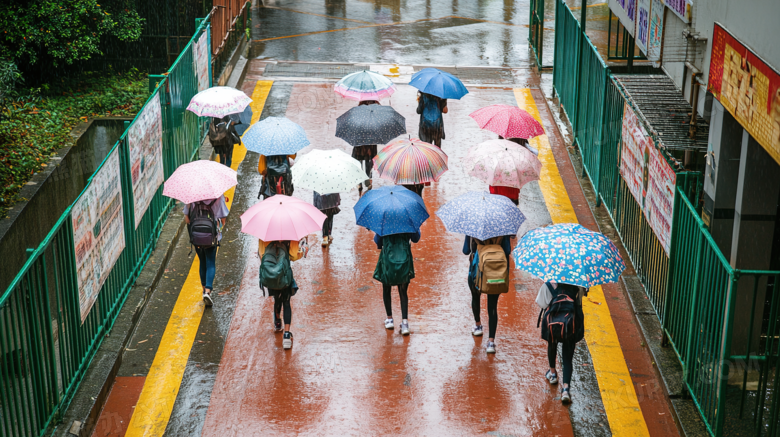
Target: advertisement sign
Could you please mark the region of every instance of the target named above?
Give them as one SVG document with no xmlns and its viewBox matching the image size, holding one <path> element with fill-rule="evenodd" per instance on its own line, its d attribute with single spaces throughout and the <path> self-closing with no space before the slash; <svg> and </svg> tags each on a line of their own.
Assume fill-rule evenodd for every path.
<svg viewBox="0 0 780 437">
<path fill-rule="evenodd" d="M 651 1 L 649 0 L 637 0 L 636 32 L 635 38 L 636 46 L 639 47 L 643 54 L 647 54 L 648 48 Z"/>
<path fill-rule="evenodd" d="M 664 7 L 661 0 L 652 0 L 651 2 L 650 19 L 646 55 L 647 59 L 656 63 L 660 61 L 663 36 L 663 27 Z M 656 67 L 660 67 L 660 65 L 656 65 Z"/>
<path fill-rule="evenodd" d="M 780 164 L 780 75 L 716 23 L 714 30 L 708 85 L 708 89 L 748 132 Z"/>
<path fill-rule="evenodd" d="M 692 0 L 664 0 L 665 5 L 675 14 L 680 18 L 686 23 L 691 23 L 691 18 Z"/>
<path fill-rule="evenodd" d="M 162 125 L 161 108 L 159 94 L 155 94 L 135 120 L 128 132 L 128 136 L 132 183 L 134 200 L 135 228 L 137 228 L 153 197 L 164 179 L 162 156 Z"/>
<path fill-rule="evenodd" d="M 117 148 L 107 157 L 104 165 L 94 176 L 89 186 L 78 200 L 74 203 L 71 213 L 78 284 L 81 322 L 85 321 L 108 275 L 125 247 L 124 223 L 120 177 L 119 152 Z"/>
<path fill-rule="evenodd" d="M 636 0 L 608 0 L 609 7 L 612 12 L 618 19 L 632 37 L 635 36 Z"/>
<path fill-rule="evenodd" d="M 626 103 L 622 126 L 622 147 L 620 167 L 620 173 L 633 196 L 640 206 L 650 226 L 661 243 L 667 254 L 669 254 L 674 196 L 676 177 L 675 173 L 661 153 L 655 146 L 654 142 L 646 131 L 630 106 Z"/>
<path fill-rule="evenodd" d="M 208 30 L 207 29 L 193 45 L 193 57 L 198 80 L 198 90 L 199 92 L 209 88 L 209 75 Z"/>
</svg>

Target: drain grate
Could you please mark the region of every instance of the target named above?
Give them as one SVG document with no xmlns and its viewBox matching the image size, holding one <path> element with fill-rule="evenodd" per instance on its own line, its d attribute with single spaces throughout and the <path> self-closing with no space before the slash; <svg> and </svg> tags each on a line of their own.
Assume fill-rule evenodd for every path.
<svg viewBox="0 0 780 437">
<path fill-rule="evenodd" d="M 289 63 L 282 62 L 278 63 L 271 63 L 266 66 L 263 75 L 267 77 L 297 77 L 310 78 L 333 79 L 339 79 L 350 73 L 362 71 L 367 67 L 363 66 L 358 66 L 351 64 L 328 64 L 306 63 Z"/>
</svg>

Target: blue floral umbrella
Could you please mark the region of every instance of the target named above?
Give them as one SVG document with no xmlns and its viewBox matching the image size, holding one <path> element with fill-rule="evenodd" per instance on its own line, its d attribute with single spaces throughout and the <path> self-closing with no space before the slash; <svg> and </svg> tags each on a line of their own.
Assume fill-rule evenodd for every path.
<svg viewBox="0 0 780 437">
<path fill-rule="evenodd" d="M 242 139 L 244 144 L 248 150 L 259 153 L 266 156 L 281 155 L 288 155 L 296 153 L 310 144 L 306 136 L 304 129 L 299 125 L 284 117 L 267 117 L 267 118 L 254 124 L 247 130 Z"/>
<path fill-rule="evenodd" d="M 526 218 L 520 211 L 506 196 L 496 195 L 485 192 L 472 191 L 457 197 L 441 207 L 436 213 L 442 221 L 449 232 L 460 233 L 482 240 L 505 235 L 515 235 Z"/>
<path fill-rule="evenodd" d="M 467 89 L 459 79 L 453 75 L 434 68 L 426 68 L 413 75 L 409 85 L 414 87 L 425 93 L 434 95 L 443 99 L 459 99 L 468 93 Z"/>
<path fill-rule="evenodd" d="M 512 253 L 516 267 L 546 281 L 553 280 L 557 282 L 587 287 L 616 282 L 626 266 L 616 246 L 605 235 L 591 231 L 578 224 L 564 223 L 535 229 L 526 233 Z"/>
<path fill-rule="evenodd" d="M 373 189 L 363 195 L 354 207 L 357 224 L 370 230 L 381 236 L 404 233 L 413 233 L 418 232 L 421 225 L 429 216 L 422 198 L 415 193 L 401 186 L 387 186 Z"/>
</svg>

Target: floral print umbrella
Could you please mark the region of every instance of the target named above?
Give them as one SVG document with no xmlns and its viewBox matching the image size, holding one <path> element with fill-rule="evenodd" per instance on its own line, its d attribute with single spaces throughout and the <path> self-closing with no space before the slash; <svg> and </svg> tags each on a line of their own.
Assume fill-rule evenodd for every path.
<svg viewBox="0 0 780 437">
<path fill-rule="evenodd" d="M 526 218 L 515 205 L 505 196 L 492 194 L 485 192 L 472 191 L 459 196 L 448 202 L 435 213 L 442 221 L 449 232 L 460 233 L 482 240 L 500 236 L 515 235 Z"/>
<path fill-rule="evenodd" d="M 214 161 L 204 160 L 198 160 L 179 166 L 164 184 L 163 195 L 179 200 L 187 204 L 203 200 L 215 199 L 223 195 L 225 191 L 237 185 L 237 172 L 224 165 Z"/>
<path fill-rule="evenodd" d="M 468 115 L 477 122 L 480 128 L 491 131 L 505 138 L 521 138 L 528 139 L 545 134 L 544 129 L 538 121 L 526 111 L 511 105 L 492 105 L 480 109 Z"/>
<path fill-rule="evenodd" d="M 616 246 L 605 235 L 591 231 L 578 224 L 564 223 L 535 229 L 526 233 L 512 253 L 516 267 L 544 280 L 586 287 L 591 287 L 602 284 L 616 282 L 626 266 Z"/>
<path fill-rule="evenodd" d="M 390 180 L 399 185 L 416 184 L 437 181 L 448 168 L 447 163 L 448 157 L 440 148 L 415 138 L 416 139 L 400 139 L 389 144 L 380 151 L 374 159 L 375 168 L 379 173 L 380 177 Z"/>
<path fill-rule="evenodd" d="M 244 92 L 231 87 L 221 86 L 210 88 L 200 92 L 193 97 L 186 109 L 200 116 L 205 116 L 221 118 L 230 114 L 241 113 L 253 101 Z"/>
<path fill-rule="evenodd" d="M 538 157 L 526 148 L 508 140 L 489 140 L 471 148 L 468 152 L 464 165 L 465 169 L 468 174 L 488 183 L 492 186 L 503 186 L 521 188 L 528 182 L 539 180 L 540 173 L 542 165 Z"/>
<path fill-rule="evenodd" d="M 366 70 L 350 74 L 344 77 L 335 84 L 334 91 L 338 94 L 348 99 L 359 101 L 366 100 L 379 100 L 383 98 L 390 97 L 396 90 L 395 86 L 389 78 L 371 71 Z"/>
</svg>

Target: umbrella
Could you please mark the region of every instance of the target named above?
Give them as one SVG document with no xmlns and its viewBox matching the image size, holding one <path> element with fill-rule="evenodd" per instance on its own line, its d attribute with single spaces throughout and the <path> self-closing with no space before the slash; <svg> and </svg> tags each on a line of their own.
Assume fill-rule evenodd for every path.
<svg viewBox="0 0 780 437">
<path fill-rule="evenodd" d="M 350 74 L 344 77 L 335 84 L 334 91 L 340 95 L 346 98 L 359 101 L 364 100 L 379 100 L 386 97 L 390 97 L 396 90 L 395 86 L 389 78 L 371 71 L 366 70 Z"/>
<path fill-rule="evenodd" d="M 449 232 L 460 233 L 482 240 L 505 235 L 515 235 L 526 218 L 515 205 L 505 196 L 492 194 L 485 192 L 472 191 L 459 196 L 448 202 L 436 212 Z"/>
<path fill-rule="evenodd" d="M 381 236 L 403 233 L 413 233 L 418 232 L 421 225 L 429 216 L 422 198 L 415 193 L 401 186 L 386 186 L 371 190 L 364 194 L 354 206 L 357 224 L 366 228 Z"/>
<path fill-rule="evenodd" d="M 188 105 L 187 109 L 199 116 L 205 116 L 221 118 L 230 114 L 240 113 L 253 101 L 241 91 L 231 87 L 219 86 L 210 88 L 200 92 L 193 97 Z"/>
<path fill-rule="evenodd" d="M 442 174 L 448 170 L 447 161 L 447 156 L 440 148 L 417 139 L 402 139 L 391 143 L 382 149 L 374 159 L 376 169 L 381 177 L 391 180 L 398 184 L 417 184 L 426 182 L 437 181 Z"/>
<path fill-rule="evenodd" d="M 360 162 L 340 150 L 320 150 L 314 149 L 298 158 L 292 169 L 293 183 L 296 187 L 300 187 L 323 193 L 329 193 L 348 192 L 366 179 L 366 175 L 361 166 Z"/>
<path fill-rule="evenodd" d="M 453 75 L 434 68 L 426 68 L 413 75 L 409 85 L 414 87 L 425 93 L 434 95 L 443 99 L 460 99 L 469 92 L 461 81 Z"/>
<path fill-rule="evenodd" d="M 469 149 L 464 165 L 465 169 L 469 175 L 476 177 L 492 186 L 504 186 L 522 188 L 527 182 L 538 180 L 542 164 L 534 154 L 526 148 L 508 140 L 489 140 Z"/>
<path fill-rule="evenodd" d="M 366 105 L 354 107 L 337 118 L 336 137 L 343 139 L 352 146 L 379 144 L 384 144 L 406 132 L 405 118 L 391 107 L 376 105 Z"/>
<path fill-rule="evenodd" d="M 240 114 L 230 114 L 229 116 L 231 121 L 237 123 L 234 127 L 238 135 L 242 136 L 250 126 L 253 113 L 251 106 L 247 106 Z"/>
<path fill-rule="evenodd" d="M 512 253 L 517 267 L 547 281 L 553 281 L 586 287 L 590 287 L 606 283 L 616 282 L 626 266 L 616 246 L 605 235 L 591 231 L 578 224 L 564 223 L 532 230 L 526 233 Z"/>
<path fill-rule="evenodd" d="M 242 226 L 241 231 L 254 236 L 264 241 L 296 241 L 311 233 L 320 231 L 326 216 L 312 205 L 298 198 L 282 195 L 274 195 L 250 207 L 241 217 Z"/>
<path fill-rule="evenodd" d="M 214 161 L 206 160 L 200 160 L 187 163 L 179 166 L 164 184 L 163 195 L 176 199 L 188 204 L 198 201 L 218 198 L 226 191 L 237 184 L 237 173 L 228 167 Z"/>
<path fill-rule="evenodd" d="M 527 139 L 546 134 L 543 127 L 537 120 L 526 111 L 511 105 L 491 105 L 473 112 L 469 116 L 477 122 L 480 128 L 488 130 L 497 134 L 505 138 L 522 138 Z"/>
<path fill-rule="evenodd" d="M 296 153 L 310 144 L 307 138 L 304 129 L 299 125 L 284 117 L 268 117 L 265 119 L 253 124 L 245 134 L 242 140 L 248 150 L 259 153 L 266 156 L 281 155 L 288 155 Z"/>
</svg>

